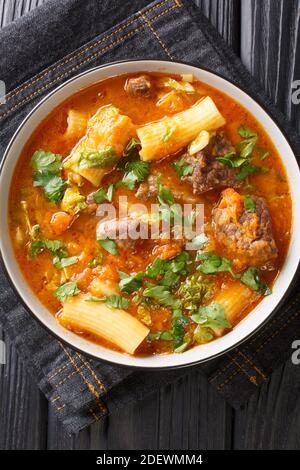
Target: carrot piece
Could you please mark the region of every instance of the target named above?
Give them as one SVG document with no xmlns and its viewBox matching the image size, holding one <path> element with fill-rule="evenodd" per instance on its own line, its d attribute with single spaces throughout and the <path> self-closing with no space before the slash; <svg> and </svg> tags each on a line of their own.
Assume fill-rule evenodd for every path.
<svg viewBox="0 0 300 470">
<path fill-rule="evenodd" d="M 60 235 L 68 229 L 72 223 L 74 218 L 70 214 L 60 211 L 62 212 L 58 212 L 54 213 L 50 221 L 51 226 L 53 231 L 56 235 Z"/>
</svg>

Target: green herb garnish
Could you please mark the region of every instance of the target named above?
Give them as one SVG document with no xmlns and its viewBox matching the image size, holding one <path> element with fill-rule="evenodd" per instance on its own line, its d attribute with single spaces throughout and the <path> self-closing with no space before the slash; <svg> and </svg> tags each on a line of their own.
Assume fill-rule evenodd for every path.
<svg viewBox="0 0 300 470">
<path fill-rule="evenodd" d="M 172 165 L 175 170 L 177 174 L 180 178 L 183 177 L 193 174 L 194 169 L 193 168 L 192 166 L 187 163 L 184 157 L 183 157 L 179 160 L 174 162 Z"/>
<path fill-rule="evenodd" d="M 148 177 L 149 173 L 150 165 L 148 162 L 144 162 L 139 160 L 140 161 L 127 162 L 124 168 L 126 172 L 121 180 L 118 184 L 118 186 L 124 186 L 131 190 L 135 189 L 135 184 L 144 181 Z"/>
<path fill-rule="evenodd" d="M 75 296 L 79 294 L 81 292 L 77 287 L 77 286 L 76 282 L 69 282 L 62 285 L 57 289 L 55 290 L 54 294 L 61 302 L 65 301 L 67 297 Z"/>
<path fill-rule="evenodd" d="M 215 303 L 210 304 L 210 305 L 200 308 L 198 312 L 191 317 L 194 322 L 203 326 L 210 328 L 230 328 L 233 326 L 226 320 L 224 307 L 221 304 Z"/>
<path fill-rule="evenodd" d="M 253 213 L 255 213 L 256 209 L 256 205 L 255 201 L 251 196 L 247 195 L 244 198 L 244 207 L 246 211 Z"/>
<path fill-rule="evenodd" d="M 201 263 L 197 268 L 197 270 L 205 274 L 209 274 L 209 275 L 218 273 L 223 272 L 229 272 L 234 278 L 235 275 L 232 269 L 232 265 L 231 261 L 223 257 L 218 255 L 213 252 L 207 252 L 197 255 L 196 261 L 201 261 Z"/>
<path fill-rule="evenodd" d="M 62 269 L 77 263 L 79 259 L 79 257 L 78 256 L 66 257 L 55 256 L 53 259 L 53 264 L 56 268 L 61 269 Z"/>
<path fill-rule="evenodd" d="M 98 204 L 102 204 L 106 199 L 108 202 L 112 202 L 114 187 L 114 186 L 115 185 L 111 184 L 107 187 L 105 187 L 101 188 L 95 192 L 93 193 L 93 197 L 94 201 Z"/>
<path fill-rule="evenodd" d="M 258 292 L 265 296 L 269 295 L 273 292 L 271 290 L 265 282 L 265 281 L 261 279 L 259 270 L 258 269 L 254 267 L 250 267 L 243 273 L 240 279 L 241 282 L 253 290 Z"/>
<path fill-rule="evenodd" d="M 104 239 L 101 239 L 97 240 L 101 247 L 105 249 L 108 252 L 113 255 L 119 255 L 119 253 L 117 245 L 115 241 L 108 238 Z"/>
<path fill-rule="evenodd" d="M 34 186 L 43 188 L 45 196 L 49 201 L 58 204 L 62 200 L 66 186 L 66 182 L 60 177 L 60 173 L 62 160 L 62 156 L 41 150 L 37 150 L 33 155 L 31 159 L 31 165 L 34 171 L 33 176 L 33 184 Z"/>
</svg>

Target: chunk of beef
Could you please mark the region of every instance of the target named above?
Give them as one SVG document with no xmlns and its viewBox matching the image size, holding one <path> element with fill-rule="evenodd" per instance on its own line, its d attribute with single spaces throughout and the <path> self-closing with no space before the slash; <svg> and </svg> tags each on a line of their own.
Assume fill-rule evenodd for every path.
<svg viewBox="0 0 300 470">
<path fill-rule="evenodd" d="M 211 143 L 203 150 L 192 156 L 187 154 L 185 157 L 186 163 L 193 168 L 193 173 L 183 178 L 182 179 L 188 182 L 192 185 L 194 194 L 201 194 L 211 190 L 228 187 L 238 188 L 243 183 L 236 181 L 236 176 L 239 170 L 234 168 L 227 167 L 222 163 L 216 160 L 216 157 L 220 157 L 235 150 L 234 149 L 229 141 L 225 137 L 223 133 L 219 133 L 213 138 Z"/>
<path fill-rule="evenodd" d="M 140 76 L 133 78 L 128 79 L 125 84 L 125 91 L 129 94 L 135 97 L 141 97 L 148 98 L 151 96 L 153 89 L 150 77 L 146 75 L 140 75 Z"/>
<path fill-rule="evenodd" d="M 123 217 L 125 218 L 118 219 L 114 218 L 109 220 L 101 221 L 97 224 L 96 231 L 96 235 L 97 239 L 104 239 L 109 238 L 115 241 L 119 247 L 126 249 L 132 249 L 137 241 L 139 239 L 148 238 L 148 233 L 149 221 L 145 220 L 141 217 Z"/>
<path fill-rule="evenodd" d="M 137 198 L 143 199 L 145 200 L 154 197 L 158 194 L 158 190 L 157 177 L 156 175 L 150 175 L 145 182 L 141 183 L 135 195 L 136 195 Z"/>
<path fill-rule="evenodd" d="M 273 263 L 278 255 L 278 251 L 273 237 L 270 213 L 266 202 L 262 197 L 252 196 L 254 212 L 251 212 L 244 207 L 244 196 L 239 195 L 233 188 L 229 188 L 222 192 L 222 198 L 218 205 L 213 211 L 213 224 L 214 234 L 218 244 L 222 252 L 227 257 L 232 260 L 236 269 L 242 270 L 249 266 L 255 266 L 270 270 L 273 269 Z"/>
</svg>

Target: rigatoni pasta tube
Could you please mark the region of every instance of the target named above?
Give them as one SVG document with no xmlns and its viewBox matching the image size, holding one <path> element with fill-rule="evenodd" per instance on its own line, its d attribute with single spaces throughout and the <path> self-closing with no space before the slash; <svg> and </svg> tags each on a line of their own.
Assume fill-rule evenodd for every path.
<svg viewBox="0 0 300 470">
<path fill-rule="evenodd" d="M 259 293 L 255 292 L 244 285 L 238 281 L 237 281 L 223 288 L 213 299 L 212 303 L 216 303 L 222 305 L 225 311 L 225 316 L 228 322 L 232 325 L 234 325 L 237 318 L 248 308 L 256 301 L 261 297 Z M 221 328 L 213 328 L 214 332 L 217 336 L 221 336 L 225 330 Z"/>
<path fill-rule="evenodd" d="M 125 311 L 120 309 L 111 309 L 101 302 L 93 302 L 87 301 L 87 296 L 77 296 L 67 300 L 64 304 L 61 312 L 58 317 L 58 321 L 64 326 L 72 330 L 90 333 L 106 340 L 114 344 L 129 354 L 133 354 L 137 348 L 147 336 L 149 332 L 148 328 L 134 317 Z"/>
<path fill-rule="evenodd" d="M 186 110 L 169 117 L 165 117 L 159 121 L 151 123 L 137 129 L 137 133 L 142 147 L 140 153 L 141 160 L 158 160 L 170 154 L 174 153 L 194 140 L 202 130 L 212 131 L 217 129 L 225 124 L 225 120 L 217 108 L 214 102 L 209 96 L 197 102 L 198 103 Z"/>
<path fill-rule="evenodd" d="M 64 137 L 69 138 L 81 137 L 85 132 L 87 127 L 88 118 L 87 118 L 86 114 L 83 113 L 79 111 L 70 109 L 68 112 L 67 123 L 67 128 Z"/>
<path fill-rule="evenodd" d="M 115 160 L 121 157 L 126 146 L 132 137 L 136 135 L 135 128 L 131 120 L 128 116 L 121 115 L 116 107 L 109 105 L 101 108 L 88 120 L 86 134 L 78 143 L 64 162 L 64 168 L 79 174 L 89 181 L 95 186 L 99 186 L 104 175 L 111 171 L 116 162 Z M 106 160 L 105 166 L 99 163 L 97 168 L 97 162 L 89 160 L 87 167 L 82 166 L 83 159 L 87 154 L 96 156 L 102 153 L 110 156 L 112 164 L 107 164 L 110 160 Z"/>
</svg>

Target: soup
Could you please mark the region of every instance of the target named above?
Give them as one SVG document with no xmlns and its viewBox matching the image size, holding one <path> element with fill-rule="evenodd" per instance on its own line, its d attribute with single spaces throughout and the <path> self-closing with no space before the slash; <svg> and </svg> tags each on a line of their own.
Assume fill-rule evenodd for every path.
<svg viewBox="0 0 300 470">
<path fill-rule="evenodd" d="M 289 245 L 292 213 L 289 187 L 282 162 L 269 136 L 249 112 L 226 95 L 189 75 L 177 76 L 143 72 L 110 78 L 80 92 L 61 104 L 40 124 L 25 146 L 16 167 L 10 191 L 9 218 L 11 237 L 16 257 L 25 278 L 35 294 L 62 326 L 102 346 L 134 355 L 180 353 L 229 333 L 266 295 L 272 295 L 272 286 L 284 262 Z"/>
</svg>

